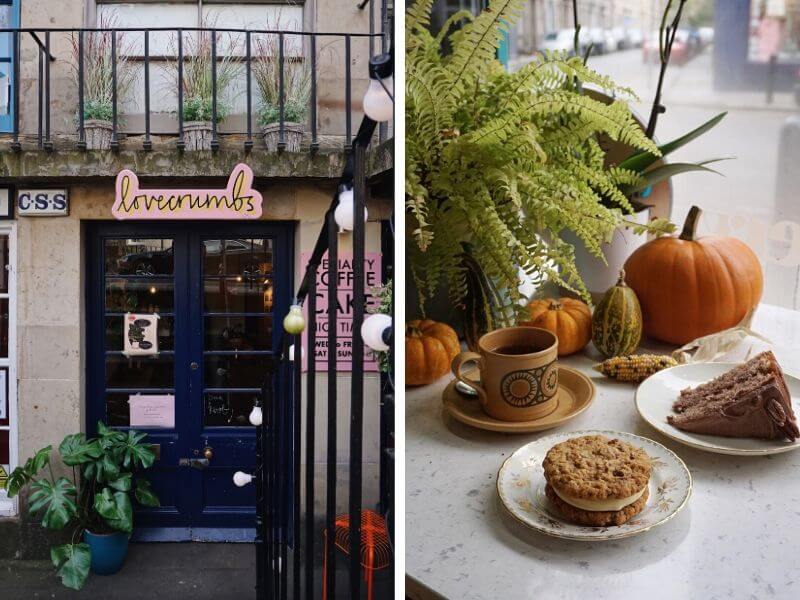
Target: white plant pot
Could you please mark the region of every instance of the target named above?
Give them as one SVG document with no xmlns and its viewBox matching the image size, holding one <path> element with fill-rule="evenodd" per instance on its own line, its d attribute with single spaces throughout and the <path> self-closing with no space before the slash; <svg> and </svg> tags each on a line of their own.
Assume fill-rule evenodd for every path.
<svg viewBox="0 0 800 600">
<path fill-rule="evenodd" d="M 304 126 L 302 123 L 290 122 L 284 122 L 284 133 L 285 151 L 290 152 L 299 152 L 303 136 Z M 272 123 L 262 126 L 262 132 L 267 150 L 273 152 L 277 151 L 280 138 L 280 127 L 279 123 Z"/>
<path fill-rule="evenodd" d="M 93 119 L 84 120 L 84 127 L 86 147 L 89 150 L 108 150 L 111 148 L 112 128 L 112 121 Z"/>
<path fill-rule="evenodd" d="M 186 151 L 194 151 L 211 150 L 212 130 L 212 123 L 209 121 L 191 121 L 183 123 L 184 142 Z"/>
<path fill-rule="evenodd" d="M 580 239 L 572 233 L 566 234 L 564 239 L 575 246 L 575 262 L 579 273 L 588 290 L 596 300 L 617 282 L 620 270 L 630 255 L 647 241 L 647 233 L 635 235 L 631 228 L 620 228 L 615 231 L 611 242 L 602 244 L 601 248 L 606 259 L 607 265 L 588 251 Z M 625 218 L 642 225 L 648 223 L 650 219 L 650 209 L 646 208 Z"/>
</svg>

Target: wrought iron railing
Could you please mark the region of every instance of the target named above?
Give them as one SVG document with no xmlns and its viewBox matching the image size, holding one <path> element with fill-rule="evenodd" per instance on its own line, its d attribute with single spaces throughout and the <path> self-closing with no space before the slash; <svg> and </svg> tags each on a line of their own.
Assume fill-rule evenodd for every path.
<svg viewBox="0 0 800 600">
<path fill-rule="evenodd" d="M 277 37 L 278 86 L 279 139 L 278 150 L 286 149 L 286 66 L 298 60 L 307 66 L 310 83 L 307 105 L 308 149 L 314 151 L 320 147 L 320 106 L 322 101 L 339 102 L 334 98 L 323 98 L 320 94 L 319 77 L 321 73 L 319 58 L 323 47 L 337 49 L 326 63 L 342 69 L 339 89 L 330 88 L 331 93 L 344 94 L 344 131 L 330 134 L 332 144 L 348 149 L 352 143 L 353 106 L 354 102 L 352 69 L 353 45 L 360 40 L 369 40 L 369 57 L 388 50 L 390 17 L 384 1 L 381 6 L 380 31 L 375 31 L 375 23 L 371 21 L 369 33 L 314 32 L 286 30 L 185 27 L 115 28 L 0 28 L 0 37 L 10 34 L 13 53 L 11 80 L 14 111 L 11 149 L 21 151 L 21 139 L 31 134 L 21 130 L 21 108 L 28 110 L 32 103 L 21 106 L 22 70 L 20 63 L 24 39 L 33 43 L 38 54 L 35 91 L 37 100 L 36 135 L 37 146 L 46 150 L 54 149 L 53 114 L 53 66 L 62 68 L 74 68 L 77 100 L 75 108 L 76 122 L 74 141 L 77 148 L 86 149 L 85 111 L 87 98 L 84 80 L 87 67 L 87 47 L 93 36 L 110 35 L 109 59 L 111 68 L 111 149 L 119 149 L 121 137 L 127 134 L 143 136 L 141 147 L 145 150 L 153 149 L 153 136 L 175 136 L 177 149 L 185 148 L 184 111 L 184 66 L 195 55 L 186 51 L 186 42 L 192 36 L 208 36 L 210 45 L 211 111 L 211 149 L 218 150 L 221 135 L 243 137 L 242 144 L 247 151 L 255 147 L 254 131 L 259 107 L 255 97 L 253 64 L 265 57 L 254 55 L 254 48 L 259 40 Z M 219 131 L 220 91 L 218 87 L 218 67 L 226 59 L 238 68 L 239 83 L 243 83 L 244 106 L 239 114 L 244 120 L 243 127 L 226 126 L 224 135 Z M 153 88 L 153 63 L 160 65 L 174 64 L 176 108 L 167 112 L 176 115 L 177 122 L 172 130 L 152 131 L 152 97 L 169 90 Z M 126 99 L 119 95 L 119 64 L 124 59 L 140 65 L 142 76 L 135 87 L 142 96 L 143 111 L 130 116 L 143 117 L 143 128 L 123 129 L 120 107 Z M 67 36 L 73 43 L 77 55 L 68 57 L 53 52 L 57 36 Z M 169 36 L 171 48 L 167 54 L 152 50 L 155 36 Z M 138 44 L 135 52 L 119 47 L 122 36 Z M 221 35 L 226 35 L 229 43 L 220 44 Z M 386 127 L 382 126 L 381 140 L 386 139 Z M 63 108 L 63 98 L 57 104 Z M 31 124 L 31 116 L 24 123 Z"/>
</svg>

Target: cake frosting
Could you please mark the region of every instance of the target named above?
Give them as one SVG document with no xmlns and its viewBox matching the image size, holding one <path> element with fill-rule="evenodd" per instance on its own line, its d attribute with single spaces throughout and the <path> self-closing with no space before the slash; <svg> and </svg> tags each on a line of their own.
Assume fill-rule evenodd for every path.
<svg viewBox="0 0 800 600">
<path fill-rule="evenodd" d="M 679 429 L 695 433 L 732 437 L 794 440 L 800 437 L 800 431 L 791 403 L 791 398 L 781 369 L 772 353 L 768 351 L 760 354 L 709 382 L 683 391 L 672 407 L 677 414 L 668 416 L 666 421 Z"/>
</svg>

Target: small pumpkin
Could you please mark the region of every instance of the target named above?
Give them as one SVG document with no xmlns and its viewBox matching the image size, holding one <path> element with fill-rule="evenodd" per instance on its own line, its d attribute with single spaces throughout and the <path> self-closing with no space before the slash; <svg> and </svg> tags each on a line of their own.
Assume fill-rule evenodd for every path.
<svg viewBox="0 0 800 600">
<path fill-rule="evenodd" d="M 406 324 L 405 360 L 406 368 L 406 385 L 416 386 L 429 384 L 449 372 L 452 359 L 461 352 L 457 335 L 451 327 L 445 324 L 431 320 L 414 320 Z"/>
<path fill-rule="evenodd" d="M 607 291 L 596 307 L 592 319 L 592 339 L 597 349 L 606 357 L 631 354 L 635 351 L 641 340 L 643 330 L 641 309 L 635 291 L 627 285 L 625 277 L 625 270 L 621 270 L 617 283 Z"/>
<path fill-rule="evenodd" d="M 758 258 L 748 246 L 738 239 L 722 236 L 696 237 L 696 230 L 701 210 L 694 205 L 690 210 L 680 235 L 655 239 L 637 249 L 628 259 L 625 265 L 628 283 L 638 296 L 642 308 L 645 333 L 650 337 L 672 344 L 681 345 L 700 337 L 735 326 L 759 303 L 763 289 L 763 274 Z"/>
<path fill-rule="evenodd" d="M 558 356 L 570 355 L 583 349 L 591 341 L 592 331 L 592 315 L 589 306 L 580 300 L 565 297 L 557 299 L 551 298 L 534 300 L 527 307 L 530 319 L 521 321 L 520 324 L 543 328 L 555 334 L 558 339 Z"/>
</svg>

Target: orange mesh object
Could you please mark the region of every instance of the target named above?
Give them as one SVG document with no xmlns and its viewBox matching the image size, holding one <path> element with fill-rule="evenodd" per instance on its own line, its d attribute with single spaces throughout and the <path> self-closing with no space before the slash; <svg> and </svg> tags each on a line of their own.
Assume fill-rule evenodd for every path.
<svg viewBox="0 0 800 600">
<path fill-rule="evenodd" d="M 361 515 L 361 564 L 365 569 L 380 570 L 390 565 L 392 556 L 385 519 L 377 513 L 368 509 L 363 509 Z M 350 520 L 349 513 L 335 517 L 335 545 L 347 555 L 350 551 Z"/>
</svg>

